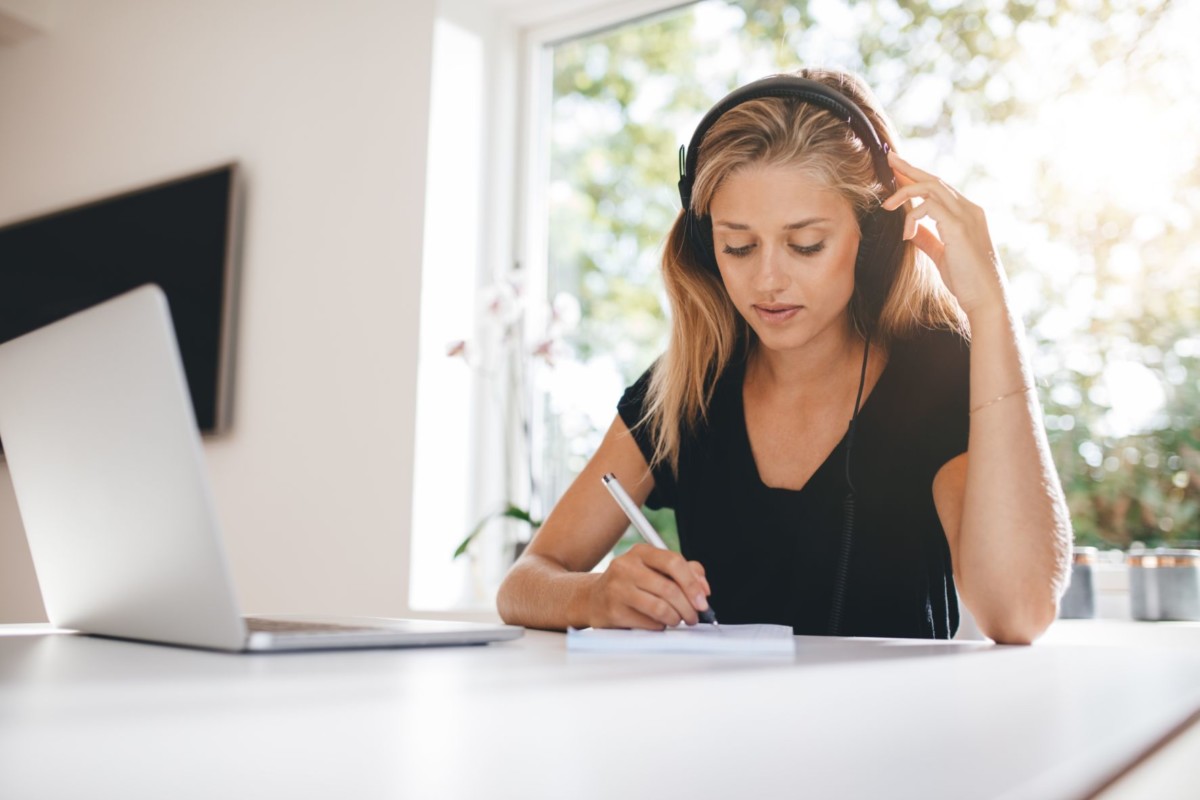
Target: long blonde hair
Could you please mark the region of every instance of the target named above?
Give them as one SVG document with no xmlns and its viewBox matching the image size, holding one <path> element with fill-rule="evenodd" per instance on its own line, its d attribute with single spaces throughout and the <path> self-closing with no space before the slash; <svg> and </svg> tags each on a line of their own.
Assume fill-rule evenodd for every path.
<svg viewBox="0 0 1200 800">
<path fill-rule="evenodd" d="M 662 261 L 663 277 L 672 312 L 671 335 L 667 350 L 653 368 L 643 419 L 637 424 L 648 426 L 656 446 L 651 466 L 667 463 L 677 473 L 681 439 L 686 432 L 694 432 L 705 423 L 716 384 L 735 355 L 747 356 L 755 338 L 731 301 L 718 274 L 707 266 L 688 233 L 685 215 L 681 210 L 667 238 Z M 746 101 L 723 114 L 705 134 L 691 195 L 693 218 L 707 217 L 714 194 L 730 174 L 753 163 L 798 167 L 849 201 L 860 223 L 887 195 L 874 170 L 867 147 L 853 134 L 845 120 L 822 108 L 795 98 L 769 97 Z M 861 300 L 863 287 L 858 286 L 847 312 L 858 331 L 871 330 L 872 341 L 884 346 L 921 328 L 946 328 L 968 335 L 965 316 L 929 261 L 911 242 L 893 241 L 873 250 L 895 264 L 881 264 L 869 274 L 896 275 L 876 317 Z M 885 143 L 894 148 L 894 136 L 889 123 L 869 89 L 854 75 L 835 70 L 805 69 L 793 74 L 828 85 L 858 104 Z"/>
</svg>

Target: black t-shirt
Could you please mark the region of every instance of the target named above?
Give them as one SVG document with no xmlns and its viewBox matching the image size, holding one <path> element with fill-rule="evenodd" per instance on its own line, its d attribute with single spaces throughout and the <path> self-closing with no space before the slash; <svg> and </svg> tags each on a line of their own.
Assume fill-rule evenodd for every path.
<svg viewBox="0 0 1200 800">
<path fill-rule="evenodd" d="M 846 635 L 949 639 L 957 629 L 959 618 L 949 548 L 933 502 L 932 481 L 943 464 L 967 450 L 969 387 L 969 346 L 959 335 L 946 331 L 923 331 L 912 338 L 893 342 L 885 369 L 861 408 L 851 457 L 851 475 L 857 495 L 854 534 L 841 631 Z M 770 488 L 760 480 L 749 443 L 743 407 L 744 362 L 734 360 L 719 379 L 706 423 L 698 433 L 682 437 L 677 478 L 666 464 L 654 469 L 655 486 L 646 505 L 675 508 L 683 556 L 703 563 L 712 590 L 711 603 L 723 623 L 772 623 L 790 625 L 797 634 L 827 634 L 846 490 L 844 437 L 800 491 Z M 624 392 L 617 409 L 649 463 L 654 447 L 647 427 L 640 425 L 650 370 Z"/>
</svg>

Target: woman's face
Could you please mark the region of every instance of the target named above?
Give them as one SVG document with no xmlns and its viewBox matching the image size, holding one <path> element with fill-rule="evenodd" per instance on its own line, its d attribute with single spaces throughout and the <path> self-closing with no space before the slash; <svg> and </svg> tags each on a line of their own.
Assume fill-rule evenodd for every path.
<svg viewBox="0 0 1200 800">
<path fill-rule="evenodd" d="M 710 205 L 716 261 L 730 299 L 766 348 L 780 351 L 800 349 L 822 334 L 837 330 L 843 325 L 854 287 L 854 267 L 861 234 L 850 202 L 793 166 L 749 165 L 729 175 L 717 189 Z"/>
</svg>

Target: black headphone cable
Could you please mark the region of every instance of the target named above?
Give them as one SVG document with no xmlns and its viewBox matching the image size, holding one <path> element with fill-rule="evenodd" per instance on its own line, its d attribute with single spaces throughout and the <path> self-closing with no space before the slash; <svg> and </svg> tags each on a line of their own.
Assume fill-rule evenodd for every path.
<svg viewBox="0 0 1200 800">
<path fill-rule="evenodd" d="M 851 476 L 851 453 L 865 384 L 870 344 L 869 333 L 864 341 L 864 350 L 859 383 L 852 417 L 846 437 L 845 454 L 845 476 L 847 492 L 843 502 L 843 522 L 831 604 L 829 627 L 829 635 L 840 636 L 855 522 L 855 491 Z"/>
</svg>

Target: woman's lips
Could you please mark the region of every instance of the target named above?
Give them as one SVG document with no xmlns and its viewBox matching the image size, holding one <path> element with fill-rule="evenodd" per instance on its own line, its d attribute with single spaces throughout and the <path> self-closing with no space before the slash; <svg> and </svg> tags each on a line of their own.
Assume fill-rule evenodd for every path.
<svg viewBox="0 0 1200 800">
<path fill-rule="evenodd" d="M 805 307 L 794 305 L 754 305 L 753 307 L 759 318 L 768 323 L 781 323 L 789 320 L 801 311 Z"/>
</svg>

